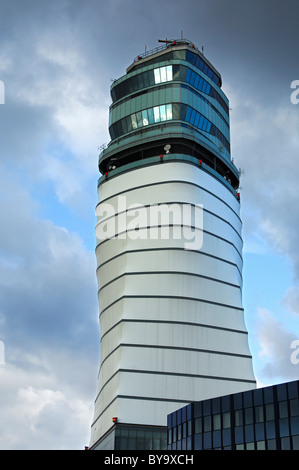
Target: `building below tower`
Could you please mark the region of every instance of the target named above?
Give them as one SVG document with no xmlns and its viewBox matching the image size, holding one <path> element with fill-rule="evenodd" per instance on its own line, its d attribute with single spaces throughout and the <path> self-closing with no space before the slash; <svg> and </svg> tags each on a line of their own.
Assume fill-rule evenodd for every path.
<svg viewBox="0 0 299 470">
<path fill-rule="evenodd" d="M 205 400 L 190 404 L 168 415 L 168 450 L 299 450 L 299 380 L 290 382 Z"/>
</svg>

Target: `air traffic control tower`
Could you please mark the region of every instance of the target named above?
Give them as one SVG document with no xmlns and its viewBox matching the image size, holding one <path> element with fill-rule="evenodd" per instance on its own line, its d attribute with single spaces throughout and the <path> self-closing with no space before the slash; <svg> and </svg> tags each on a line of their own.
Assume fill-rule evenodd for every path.
<svg viewBox="0 0 299 470">
<path fill-rule="evenodd" d="M 230 149 L 229 102 L 221 88 L 222 82 L 220 74 L 194 44 L 187 40 L 165 40 L 155 49 L 138 56 L 128 68 L 126 74 L 112 83 L 109 128 L 111 140 L 99 157 L 98 205 L 96 209 L 98 218 L 96 229 L 97 241 L 96 251 L 101 344 L 98 388 L 91 431 L 90 449 L 166 449 L 167 414 L 191 402 L 256 388 L 242 304 L 242 247 L 239 188 L 239 172 L 231 160 Z"/>
</svg>

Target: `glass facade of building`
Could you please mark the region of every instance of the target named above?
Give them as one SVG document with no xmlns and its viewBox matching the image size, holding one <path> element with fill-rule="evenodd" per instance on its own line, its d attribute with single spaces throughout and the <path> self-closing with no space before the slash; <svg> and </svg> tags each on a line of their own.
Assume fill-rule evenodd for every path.
<svg viewBox="0 0 299 470">
<path fill-rule="evenodd" d="M 299 381 L 295 381 L 206 400 L 190 404 L 168 415 L 168 450 L 299 450 L 299 395 L 298 391 Z"/>
</svg>

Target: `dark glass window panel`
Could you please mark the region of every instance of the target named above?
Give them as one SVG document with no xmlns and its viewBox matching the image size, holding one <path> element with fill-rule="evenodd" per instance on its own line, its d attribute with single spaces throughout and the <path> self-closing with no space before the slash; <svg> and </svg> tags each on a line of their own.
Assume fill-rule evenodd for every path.
<svg viewBox="0 0 299 470">
<path fill-rule="evenodd" d="M 178 120 L 180 119 L 180 104 L 178 103 L 173 103 L 172 106 L 172 113 L 173 119 Z"/>
<path fill-rule="evenodd" d="M 253 409 L 251 408 L 246 408 L 244 412 L 245 416 L 245 424 L 252 424 L 253 422 Z"/>
<path fill-rule="evenodd" d="M 277 397 L 279 401 L 287 400 L 287 388 L 285 383 L 277 385 Z"/>
<path fill-rule="evenodd" d="M 228 396 L 223 396 L 225 397 L 221 397 L 221 408 L 222 412 L 229 411 L 230 409 L 230 397 Z"/>
<path fill-rule="evenodd" d="M 203 448 L 206 449 L 210 449 L 212 446 L 212 433 L 210 432 L 208 432 L 203 434 Z"/>
<path fill-rule="evenodd" d="M 223 428 L 229 428 L 231 425 L 231 419 L 230 412 L 224 412 L 222 416 L 223 424 Z"/>
<path fill-rule="evenodd" d="M 279 433 L 281 437 L 284 437 L 289 435 L 290 434 L 289 429 L 289 422 L 287 418 L 284 418 L 279 420 Z"/>
<path fill-rule="evenodd" d="M 202 403 L 200 402 L 195 402 L 194 405 L 194 418 L 202 416 Z"/>
<path fill-rule="evenodd" d="M 177 428 L 177 439 L 178 441 L 182 439 L 182 429 L 181 425 L 178 425 Z"/>
<path fill-rule="evenodd" d="M 179 70 L 184 68 L 182 66 L 181 69 L 179 65 L 173 65 L 173 80 L 178 80 L 183 79 L 181 74 L 181 70 Z M 183 74 L 183 69 L 182 72 Z"/>
<path fill-rule="evenodd" d="M 192 416 L 192 404 L 188 404 L 190 405 L 187 405 L 186 410 L 187 420 L 191 420 Z"/>
<path fill-rule="evenodd" d="M 221 416 L 218 412 L 218 414 L 213 415 L 213 428 L 214 430 L 218 430 L 221 429 Z"/>
<path fill-rule="evenodd" d="M 254 428 L 252 424 L 250 425 L 246 425 L 244 428 L 245 438 L 245 442 L 252 442 L 254 439 Z"/>
<path fill-rule="evenodd" d="M 266 435 L 267 439 L 271 439 L 275 437 L 275 422 L 273 421 L 267 421 L 266 423 L 265 421 L 266 431 Z"/>
<path fill-rule="evenodd" d="M 297 436 L 293 436 L 292 438 L 292 442 L 293 450 L 299 450 L 299 435 Z"/>
<path fill-rule="evenodd" d="M 242 409 L 240 410 L 236 410 L 235 413 L 235 426 L 242 426 L 244 424 L 243 419 L 243 411 Z"/>
<path fill-rule="evenodd" d="M 186 406 L 182 408 L 182 422 L 185 422 L 187 419 L 187 408 Z"/>
<path fill-rule="evenodd" d="M 267 449 L 269 450 L 277 450 L 277 446 L 276 439 L 270 439 L 266 441 Z"/>
<path fill-rule="evenodd" d="M 227 446 L 231 445 L 231 430 L 229 429 L 223 429 L 222 432 L 222 438 L 223 446 Z"/>
<path fill-rule="evenodd" d="M 264 424 L 265 423 L 259 423 L 255 424 L 255 432 L 256 440 L 263 440 L 265 439 Z"/>
<path fill-rule="evenodd" d="M 209 414 L 208 416 L 204 416 L 204 432 L 208 432 L 211 431 L 212 427 L 212 422 L 211 417 Z"/>
<path fill-rule="evenodd" d="M 274 420 L 274 405 L 272 404 L 268 404 L 265 406 L 266 418 L 267 421 Z"/>
<path fill-rule="evenodd" d="M 187 422 L 183 422 L 182 427 L 182 437 L 185 438 L 187 437 Z"/>
<path fill-rule="evenodd" d="M 243 393 L 243 398 L 244 408 L 251 407 L 253 403 L 252 396 L 252 392 L 251 390 Z"/>
<path fill-rule="evenodd" d="M 143 75 L 144 87 L 148 87 L 150 84 L 150 76 L 149 72 L 145 72 L 141 75 Z"/>
<path fill-rule="evenodd" d="M 297 399 L 294 399 L 290 400 L 290 415 L 293 416 L 298 416 L 299 414 L 299 400 Z"/>
<path fill-rule="evenodd" d="M 124 118 L 126 119 L 127 131 L 130 132 L 133 130 L 132 123 L 130 117 L 126 117 L 128 118 Z"/>
<path fill-rule="evenodd" d="M 299 433 L 299 417 L 292 417 L 290 421 L 291 429 L 291 434 L 294 435 L 298 435 Z"/>
<path fill-rule="evenodd" d="M 290 399 L 298 397 L 298 383 L 297 381 L 295 382 L 291 382 L 287 384 L 289 400 Z"/>
<path fill-rule="evenodd" d="M 288 405 L 287 401 L 281 401 L 283 402 L 279 402 L 279 417 L 282 418 L 286 418 L 288 415 Z"/>
<path fill-rule="evenodd" d="M 234 396 L 234 408 L 235 410 L 240 409 L 243 407 L 242 396 L 242 395 L 243 394 L 239 393 L 235 395 Z"/>
<path fill-rule="evenodd" d="M 136 76 L 138 87 L 138 89 L 140 89 L 144 88 L 144 78 L 143 78 L 145 74 L 143 73 L 140 74 Z"/>
<path fill-rule="evenodd" d="M 264 390 L 264 403 L 273 403 L 274 399 L 273 394 L 273 387 L 265 387 Z"/>
<path fill-rule="evenodd" d="M 264 413 L 263 406 L 261 405 L 256 407 L 255 408 L 255 419 L 256 423 L 259 423 L 264 421 Z"/>
<path fill-rule="evenodd" d="M 221 447 L 221 431 L 217 430 L 219 431 L 214 431 L 213 434 L 213 448 L 217 447 Z"/>
<path fill-rule="evenodd" d="M 238 427 L 235 427 L 235 442 L 236 444 L 240 444 L 240 443 L 244 442 L 244 438 L 243 431 L 244 431 L 242 426 Z"/>
<path fill-rule="evenodd" d="M 198 434 L 194 436 L 194 449 L 197 450 L 202 450 L 202 434 Z"/>
<path fill-rule="evenodd" d="M 202 433 L 202 418 L 200 417 L 194 420 L 195 430 L 196 435 L 198 433 Z"/>
<path fill-rule="evenodd" d="M 285 437 L 281 439 L 281 450 L 290 450 L 290 439 L 289 437 Z"/>
<path fill-rule="evenodd" d="M 263 400 L 262 389 L 256 389 L 254 393 L 254 405 L 261 405 L 263 404 Z"/>
</svg>

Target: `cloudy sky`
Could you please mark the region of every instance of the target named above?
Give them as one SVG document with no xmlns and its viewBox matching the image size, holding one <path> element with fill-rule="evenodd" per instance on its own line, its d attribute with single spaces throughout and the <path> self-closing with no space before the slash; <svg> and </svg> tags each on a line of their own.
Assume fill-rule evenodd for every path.
<svg viewBox="0 0 299 470">
<path fill-rule="evenodd" d="M 107 128 L 111 81 L 125 73 L 126 68 L 137 55 L 158 45 L 158 39 L 186 37 L 195 43 L 222 74 L 224 91 L 230 99 L 232 154 L 236 167 L 243 169 L 241 185 L 244 249 L 244 308 L 255 372 L 260 386 L 299 378 L 299 364 L 291 360 L 292 347 L 299 338 L 299 257 L 298 242 L 299 220 L 299 105 L 291 103 L 291 83 L 299 78 L 298 45 L 299 0 L 150 0 L 50 0 L 0 0 L 0 78 L 6 101 L 0 105 L 0 202 L 1 206 L 0 251 L 0 449 L 83 449 L 89 442 L 99 356 L 99 337 L 94 235 L 98 154 L 100 146 L 109 141 Z"/>
</svg>

